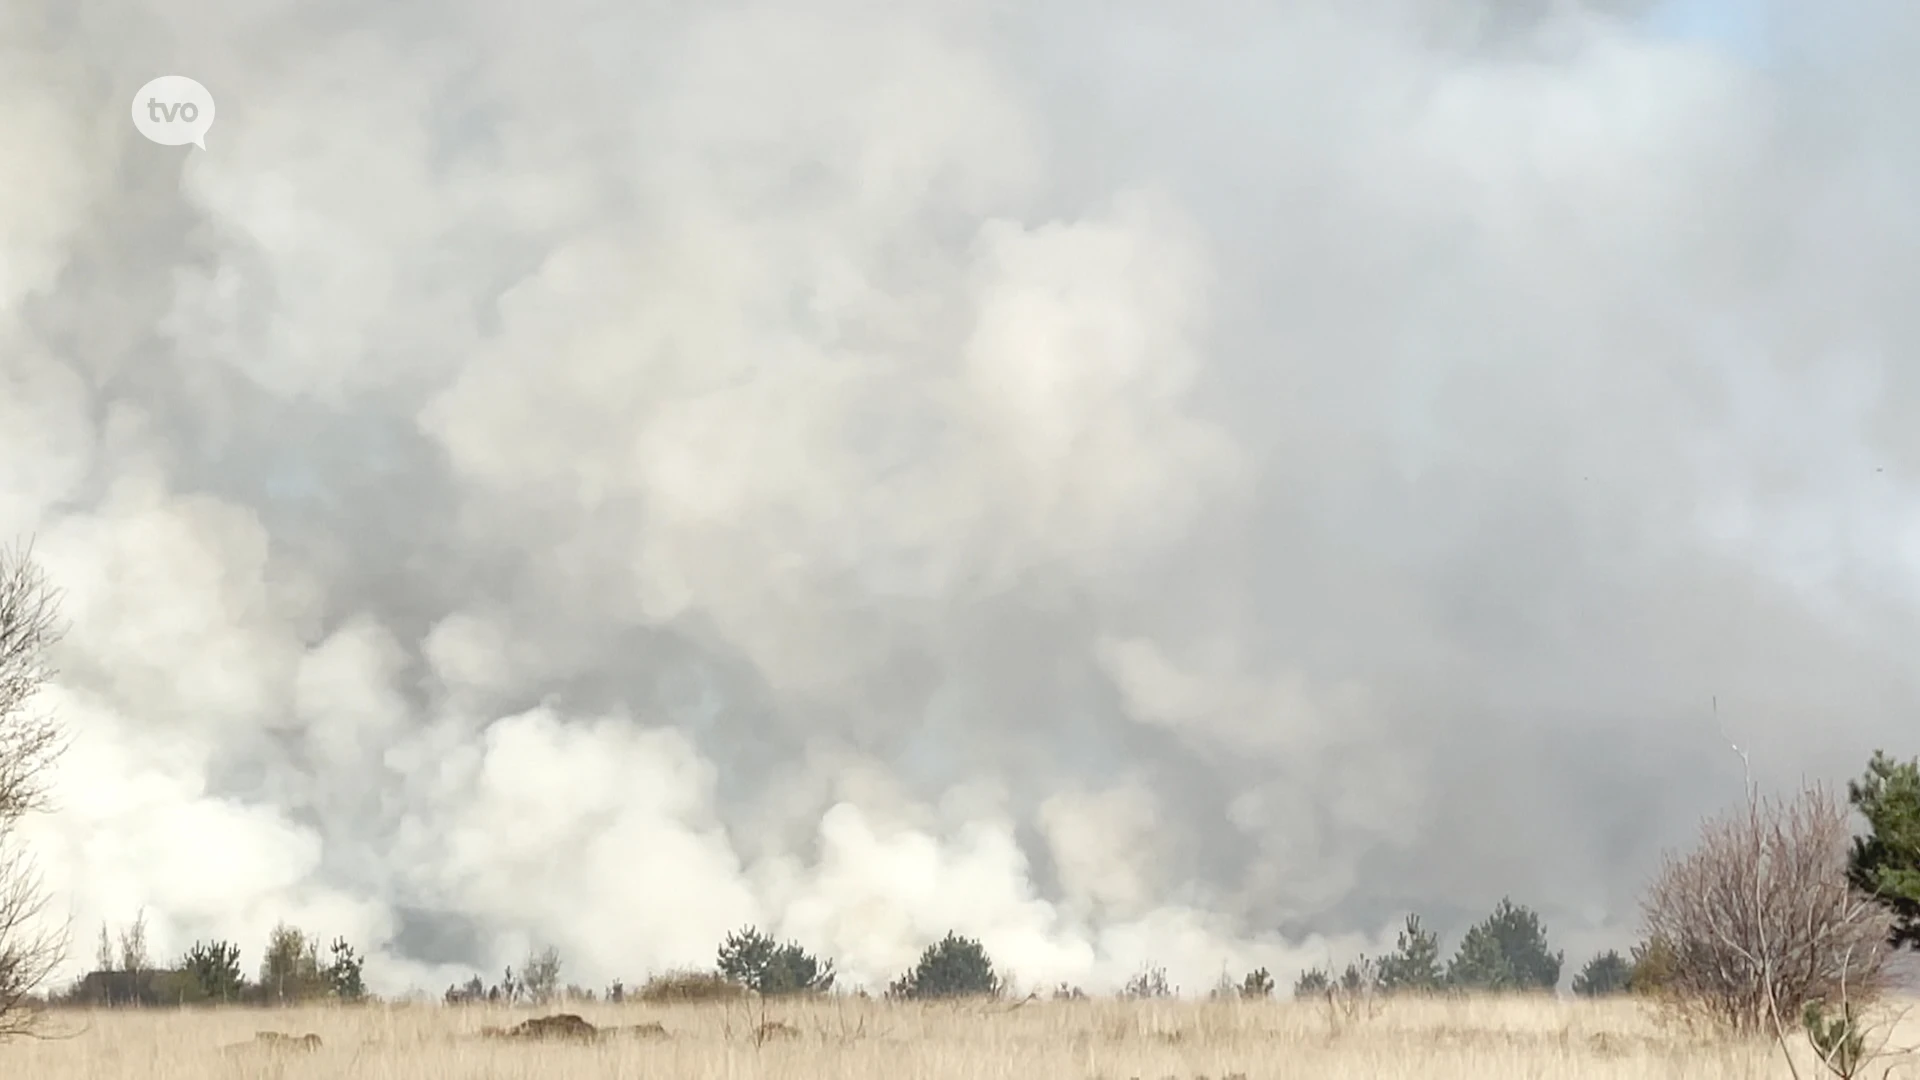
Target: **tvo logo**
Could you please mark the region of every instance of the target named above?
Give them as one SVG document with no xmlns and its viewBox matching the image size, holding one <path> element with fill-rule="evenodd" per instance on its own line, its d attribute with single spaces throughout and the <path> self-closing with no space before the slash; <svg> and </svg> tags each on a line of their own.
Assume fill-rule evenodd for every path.
<svg viewBox="0 0 1920 1080">
<path fill-rule="evenodd" d="M 210 93 L 193 78 L 172 75 L 157 78 L 144 85 L 135 95 L 131 109 L 133 123 L 143 136 L 162 145 L 180 145 L 193 144 L 205 150 L 205 134 L 215 119 L 215 105 Z"/>
</svg>

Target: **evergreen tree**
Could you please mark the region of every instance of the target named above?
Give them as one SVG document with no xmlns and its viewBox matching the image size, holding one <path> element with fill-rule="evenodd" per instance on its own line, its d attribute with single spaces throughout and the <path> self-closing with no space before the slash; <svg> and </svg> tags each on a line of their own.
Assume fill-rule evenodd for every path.
<svg viewBox="0 0 1920 1080">
<path fill-rule="evenodd" d="M 207 945 L 197 941 L 179 961 L 178 968 L 205 999 L 212 1001 L 235 1001 L 241 997 L 244 981 L 239 962 L 240 951 L 237 945 L 224 941 L 215 941 Z"/>
<path fill-rule="evenodd" d="M 1537 914 L 1504 898 L 1486 920 L 1470 929 L 1449 969 L 1448 982 L 1461 989 L 1493 991 L 1508 990 L 1552 990 L 1557 986 L 1565 954 L 1549 951 L 1544 928 Z"/>
<path fill-rule="evenodd" d="M 1425 992 L 1439 989 L 1443 979 L 1438 935 L 1421 927 L 1418 915 L 1410 914 L 1399 936 L 1396 952 L 1381 959 L 1378 965 L 1378 977 L 1381 988 L 1388 992 Z"/>
<path fill-rule="evenodd" d="M 754 927 L 745 927 L 740 931 L 728 934 L 718 949 L 716 967 L 719 973 L 728 980 L 750 988 L 755 987 L 770 964 L 777 947 L 774 940 Z"/>
<path fill-rule="evenodd" d="M 358 1002 L 365 999 L 366 991 L 363 979 L 364 962 L 343 938 L 336 938 L 330 947 L 330 961 L 321 972 L 321 980 L 326 986 L 330 994 L 340 1000 L 348 1002 Z"/>
<path fill-rule="evenodd" d="M 822 962 L 797 943 L 776 944 L 774 939 L 753 927 L 747 927 L 738 932 L 729 934 L 718 949 L 716 966 L 719 973 L 728 980 L 767 996 L 829 991 L 834 983 L 835 975 L 831 960 Z"/>
<path fill-rule="evenodd" d="M 1300 999 L 1324 994 L 1332 985 L 1331 977 L 1325 969 L 1316 967 L 1305 970 L 1297 977 L 1292 990 L 1293 998 Z"/>
<path fill-rule="evenodd" d="M 1448 967 L 1446 981 L 1450 988 L 1459 990 L 1497 992 L 1515 989 L 1519 983 L 1518 976 L 1491 928 L 1482 923 L 1469 929 Z"/>
<path fill-rule="evenodd" d="M 1572 981 L 1572 988 L 1575 994 L 1585 997 L 1600 997 L 1628 993 L 1634 966 L 1615 950 L 1609 950 L 1590 959 Z"/>
<path fill-rule="evenodd" d="M 805 993 L 823 993 L 831 990 L 836 977 L 832 960 L 821 961 L 795 942 L 789 942 L 774 949 L 755 989 L 766 995 L 781 995 Z"/>
<path fill-rule="evenodd" d="M 1379 962 L 1363 955 L 1347 965 L 1339 981 L 1339 986 L 1342 991 L 1350 995 L 1357 995 L 1372 992 L 1380 988 Z"/>
<path fill-rule="evenodd" d="M 997 996 L 1004 987 L 980 941 L 958 936 L 950 931 L 943 939 L 925 950 L 914 967 L 890 985 L 890 996 L 911 999 L 946 998 L 977 996 Z"/>
<path fill-rule="evenodd" d="M 1876 896 L 1896 917 L 1890 941 L 1897 947 L 1920 949 L 1920 759 L 1900 763 L 1876 750 L 1864 777 L 1848 785 L 1849 802 L 1869 822 L 1870 834 L 1855 838 L 1847 872 L 1852 885 Z"/>
<path fill-rule="evenodd" d="M 1248 972 L 1238 987 L 1240 997 L 1250 999 L 1263 999 L 1272 997 L 1274 986 L 1274 979 L 1264 966 Z"/>
</svg>

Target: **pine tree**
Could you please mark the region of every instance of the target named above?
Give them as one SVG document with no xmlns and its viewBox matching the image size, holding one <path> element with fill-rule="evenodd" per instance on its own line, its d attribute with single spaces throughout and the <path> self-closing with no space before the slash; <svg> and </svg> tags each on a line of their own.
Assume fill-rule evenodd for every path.
<svg viewBox="0 0 1920 1080">
<path fill-rule="evenodd" d="M 1323 968 L 1315 967 L 1304 971 L 1297 977 L 1292 989 L 1293 998 L 1300 999 L 1324 994 L 1333 984 L 1329 973 Z"/>
<path fill-rule="evenodd" d="M 1410 914 L 1399 936 L 1396 952 L 1379 960 L 1378 973 L 1381 988 L 1388 992 L 1426 992 L 1438 989 L 1443 980 L 1438 934 L 1422 928 L 1418 915 Z"/>
<path fill-rule="evenodd" d="M 1446 980 L 1449 987 L 1460 990 L 1498 992 L 1517 988 L 1519 981 L 1513 966 L 1502 949 L 1498 938 L 1490 927 L 1482 923 L 1469 929 L 1448 968 Z"/>
<path fill-rule="evenodd" d="M 767 996 L 829 991 L 835 980 L 833 961 L 821 961 L 797 943 L 776 944 L 773 938 L 751 926 L 728 935 L 718 949 L 716 967 L 720 974 L 728 980 Z"/>
<path fill-rule="evenodd" d="M 1272 996 L 1275 984 L 1272 976 L 1265 967 L 1259 967 L 1247 973 L 1239 985 L 1238 991 L 1241 998 L 1254 999 L 1264 999 Z"/>
<path fill-rule="evenodd" d="M 1600 997 L 1628 993 L 1634 966 L 1616 950 L 1609 950 L 1591 958 L 1572 981 L 1572 990 L 1577 995 L 1585 997 Z"/>
<path fill-rule="evenodd" d="M 894 997 L 913 999 L 983 996 L 998 996 L 1004 987 L 980 941 L 959 936 L 950 931 L 942 940 L 926 949 L 915 966 L 890 985 L 889 994 Z"/>
<path fill-rule="evenodd" d="M 341 1001 L 358 1002 L 365 999 L 366 991 L 363 979 L 364 962 L 343 938 L 336 938 L 329 948 L 330 961 L 320 974 L 330 994 Z"/>
<path fill-rule="evenodd" d="M 754 988 L 771 962 L 777 947 L 775 941 L 755 927 L 744 927 L 740 931 L 728 934 L 718 950 L 716 967 L 720 974 L 729 980 L 743 986 Z"/>
<path fill-rule="evenodd" d="M 1892 945 L 1920 950 L 1920 759 L 1900 763 L 1876 750 L 1864 777 L 1848 785 L 1849 802 L 1869 822 L 1870 834 L 1855 838 L 1849 862 L 1849 880 L 1857 887 L 1875 896 L 1892 911 L 1896 921 L 1891 936 Z"/>
<path fill-rule="evenodd" d="M 224 941 L 215 941 L 207 945 L 196 941 L 179 962 L 178 969 L 185 974 L 202 996 L 211 1001 L 236 1001 L 241 997 L 244 981 L 239 962 L 240 949 L 237 945 Z"/>
<path fill-rule="evenodd" d="M 1494 991 L 1507 990 L 1552 990 L 1557 986 L 1564 961 L 1564 953 L 1550 952 L 1543 925 L 1535 912 L 1504 897 L 1487 919 L 1470 929 L 1449 971 L 1448 982 L 1461 989 Z"/>
<path fill-rule="evenodd" d="M 795 942 L 790 942 L 776 948 L 769 959 L 756 988 L 762 994 L 772 996 L 805 993 L 824 993 L 831 990 L 836 977 L 832 960 L 821 961 Z"/>
</svg>

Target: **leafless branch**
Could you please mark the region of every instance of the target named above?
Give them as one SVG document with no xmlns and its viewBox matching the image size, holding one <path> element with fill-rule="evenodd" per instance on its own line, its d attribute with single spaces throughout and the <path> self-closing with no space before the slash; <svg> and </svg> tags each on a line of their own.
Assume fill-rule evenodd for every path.
<svg viewBox="0 0 1920 1080">
<path fill-rule="evenodd" d="M 39 874 L 11 827 L 0 826 L 0 1038 L 29 1033 L 39 1018 L 30 995 L 59 968 L 65 957 L 66 937 L 65 926 L 51 927 L 45 917 L 48 900 Z"/>
<path fill-rule="evenodd" d="M 62 731 L 50 716 L 29 711 L 32 700 L 54 675 L 46 656 L 65 631 L 59 615 L 59 594 L 49 587 L 28 545 L 0 551 L 0 822 L 13 822 L 24 814 L 46 808 L 45 773 L 67 745 Z"/>
<path fill-rule="evenodd" d="M 54 675 L 47 654 L 64 632 L 58 613 L 59 599 L 33 559 L 30 545 L 0 551 L 0 1038 L 31 1034 L 40 1017 L 31 995 L 63 962 L 67 940 L 66 926 L 52 927 L 46 918 L 47 899 L 40 876 L 21 845 L 17 824 L 24 815 L 47 808 L 46 772 L 67 746 L 63 729 L 48 715 L 32 711 L 33 699 Z"/>
</svg>

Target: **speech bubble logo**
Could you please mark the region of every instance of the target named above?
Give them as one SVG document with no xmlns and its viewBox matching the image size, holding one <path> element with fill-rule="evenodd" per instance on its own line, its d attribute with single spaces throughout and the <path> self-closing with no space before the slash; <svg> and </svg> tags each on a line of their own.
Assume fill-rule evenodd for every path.
<svg viewBox="0 0 1920 1080">
<path fill-rule="evenodd" d="M 205 151 L 205 133 L 215 120 L 215 103 L 206 88 L 194 79 L 184 76 L 170 75 L 153 79 L 139 89 L 132 103 L 131 114 L 134 125 L 143 136 L 158 144 L 174 146 L 192 144 Z"/>
</svg>

